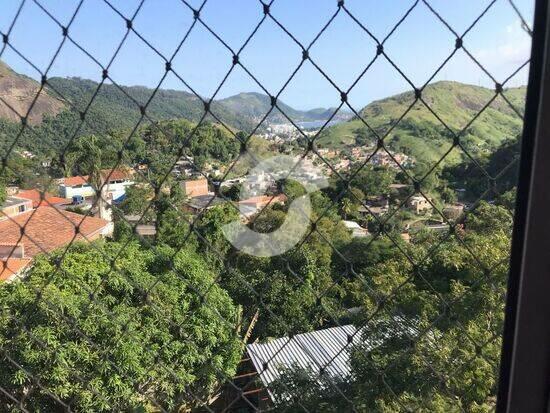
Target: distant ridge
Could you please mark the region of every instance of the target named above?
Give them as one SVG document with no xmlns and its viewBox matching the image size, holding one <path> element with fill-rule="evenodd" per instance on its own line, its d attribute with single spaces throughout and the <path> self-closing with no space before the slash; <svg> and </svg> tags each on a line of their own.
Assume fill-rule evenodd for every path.
<svg viewBox="0 0 550 413">
<path fill-rule="evenodd" d="M 126 128 L 132 127 L 139 121 L 141 114 L 138 105 L 145 105 L 153 94 L 153 89 L 141 86 L 118 86 L 104 83 L 89 109 L 91 117 L 101 129 Z M 60 78 L 53 77 L 48 79 L 47 93 L 42 93 L 30 118 L 30 124 L 39 124 L 45 116 L 56 117 L 63 109 L 72 110 L 70 106 L 76 106 L 77 111 L 84 110 L 92 98 L 98 86 L 97 82 L 77 77 Z M 217 118 L 234 129 L 248 131 L 252 130 L 271 108 L 271 98 L 263 94 L 251 92 L 238 94 L 224 99 L 213 101 L 209 108 L 214 115 L 206 118 L 215 122 Z M 147 115 L 155 120 L 184 118 L 193 121 L 198 121 L 204 113 L 204 106 L 200 99 L 188 92 L 160 88 L 154 95 L 147 107 Z M 25 76 L 16 73 L 5 64 L 0 61 L 0 96 L 21 113 L 27 109 L 39 88 L 39 83 Z M 329 109 L 314 109 L 310 111 L 299 111 L 280 101 L 277 103 L 293 121 L 310 121 L 327 119 L 332 113 Z M 0 119 L 16 122 L 18 118 L 7 106 L 0 103 Z M 289 121 L 276 109 L 268 116 L 268 123 L 280 123 Z M 68 100 L 72 105 L 63 104 L 63 98 Z"/>
<path fill-rule="evenodd" d="M 194 95 L 183 91 L 159 89 L 151 99 L 154 90 L 140 86 L 120 87 L 104 83 L 91 105 L 87 107 L 98 86 L 97 82 L 76 77 L 68 78 L 48 78 L 48 86 L 38 99 L 29 117 L 29 124 L 40 127 L 38 137 L 28 134 L 17 141 L 22 148 L 49 149 L 62 145 L 71 137 L 79 123 L 79 112 L 87 108 L 86 123 L 76 131 L 80 134 L 99 133 L 134 128 L 140 121 L 147 123 L 148 119 L 143 119 L 138 106 L 147 104 L 147 116 L 153 120 L 182 119 L 196 122 L 204 116 L 204 104 Z M 336 119 L 343 122 L 325 129 L 316 141 L 319 147 L 349 148 L 354 146 L 373 145 L 376 135 L 383 136 L 391 129 L 385 141 L 389 149 L 412 155 L 418 161 L 433 165 L 452 145 L 451 134 L 422 102 L 417 102 L 396 126 L 395 124 L 414 101 L 414 93 L 410 91 L 372 102 L 358 112 L 376 133 L 371 132 L 358 118 L 349 118 L 351 114 L 339 112 Z M 522 123 L 521 115 L 525 104 L 525 87 L 504 89 L 504 94 L 515 110 L 500 95 L 469 128 L 461 138 L 461 144 L 472 154 L 479 156 L 488 154 L 504 141 L 515 137 L 521 133 Z M 449 81 L 441 81 L 426 86 L 421 97 L 453 131 L 460 131 L 496 94 L 492 89 Z M 207 116 L 206 120 L 214 122 L 218 119 L 234 130 L 252 131 L 271 108 L 271 98 L 261 93 L 242 93 L 212 102 L 209 109 L 215 116 Z M 39 83 L 23 75 L 18 74 L 0 61 L 0 97 L 20 113 L 25 113 L 39 89 Z M 317 108 L 305 111 L 295 109 L 279 100 L 276 104 L 295 122 L 325 120 L 332 115 L 334 108 Z M 18 116 L 0 101 L 0 125 L 3 129 L 0 139 L 0 148 L 9 146 L 17 132 Z M 273 109 L 263 126 L 273 123 L 287 123 L 288 119 L 277 109 Z M 447 162 L 459 161 L 463 156 L 458 148 L 447 156 Z M 69 101 L 70 105 L 61 99 L 57 92 Z"/>
</svg>

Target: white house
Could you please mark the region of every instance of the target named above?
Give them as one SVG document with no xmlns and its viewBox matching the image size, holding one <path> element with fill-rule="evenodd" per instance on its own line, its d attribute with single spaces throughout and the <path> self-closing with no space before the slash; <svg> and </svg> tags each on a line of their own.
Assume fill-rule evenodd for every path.
<svg viewBox="0 0 550 413">
<path fill-rule="evenodd" d="M 102 174 L 106 182 L 104 190 L 106 200 L 110 203 L 120 201 L 124 196 L 127 187 L 135 184 L 131 179 L 131 174 L 125 170 L 116 169 L 114 170 L 103 170 Z M 71 199 L 75 196 L 89 197 L 93 197 L 97 194 L 92 186 L 88 181 L 90 177 L 86 176 L 77 176 L 64 178 L 60 181 L 59 188 L 59 193 L 61 197 Z"/>
</svg>

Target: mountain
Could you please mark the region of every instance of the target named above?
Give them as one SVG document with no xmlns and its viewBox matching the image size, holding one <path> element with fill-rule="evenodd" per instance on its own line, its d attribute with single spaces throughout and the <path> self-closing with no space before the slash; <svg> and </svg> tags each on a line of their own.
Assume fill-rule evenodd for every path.
<svg viewBox="0 0 550 413">
<path fill-rule="evenodd" d="M 422 102 L 416 102 L 408 113 L 391 131 L 385 139 L 390 149 L 410 154 L 419 161 L 432 163 L 439 159 L 452 145 L 452 135 Z M 429 85 L 422 91 L 422 97 L 433 111 L 455 132 L 461 131 L 496 94 L 493 90 L 482 87 L 447 81 L 441 81 Z M 521 133 L 523 121 L 500 95 L 490 105 L 468 128 L 462 137 L 461 141 L 471 154 L 478 155 L 488 154 L 495 149 L 504 141 L 514 138 Z M 360 111 L 361 117 L 381 136 L 388 132 L 414 101 L 414 92 L 407 92 L 370 103 Z M 375 136 L 358 118 L 331 127 L 324 131 L 317 142 L 319 147 L 333 147 L 342 148 L 373 143 Z M 525 104 L 526 87 L 504 89 L 503 93 L 521 115 Z M 461 151 L 454 149 L 448 157 L 448 161 L 459 161 L 463 157 Z"/>
<path fill-rule="evenodd" d="M 218 102 L 228 110 L 259 123 L 271 107 L 271 100 L 269 96 L 260 93 L 252 92 L 247 93 L 241 93 L 221 100 Z M 289 123 L 288 119 L 281 111 L 285 113 L 291 120 L 295 122 L 325 120 L 329 118 L 336 109 L 334 108 L 318 108 L 306 111 L 298 110 L 278 100 L 277 104 L 280 109 L 276 108 L 271 112 L 267 119 L 268 123 Z M 348 119 L 352 116 L 344 112 L 338 114 L 340 119 Z"/>
<path fill-rule="evenodd" d="M 154 120 L 176 119 L 181 118 L 196 122 L 204 113 L 203 103 L 196 96 L 183 91 L 160 89 L 153 95 L 153 89 L 140 86 L 124 86 L 120 88 L 111 84 L 103 84 L 92 104 L 88 106 L 98 87 L 98 82 L 75 77 L 69 78 L 52 77 L 48 81 L 48 86 L 40 95 L 29 117 L 29 123 L 35 127 L 18 138 L 17 146 L 39 153 L 55 151 L 64 144 L 75 134 L 103 133 L 114 130 L 131 129 L 140 121 L 141 115 L 138 105 L 147 105 L 147 115 Z M 390 149 L 412 155 L 417 161 L 433 163 L 447 151 L 452 142 L 452 135 L 421 102 L 416 102 L 411 109 L 390 132 L 385 141 Z M 445 81 L 428 85 L 423 91 L 423 98 L 434 112 L 454 131 L 460 131 L 494 96 L 494 91 L 487 88 Z M 484 155 L 494 150 L 502 142 L 521 133 L 522 120 L 500 95 L 467 130 L 461 141 L 470 153 Z M 251 131 L 271 108 L 271 98 L 259 93 L 241 93 L 233 96 L 212 102 L 210 109 L 216 117 L 235 130 Z M 386 133 L 414 102 L 414 93 L 406 92 L 370 103 L 359 112 L 380 137 Z M 337 119 L 343 121 L 323 131 L 317 142 L 319 147 L 336 147 L 343 148 L 374 143 L 375 135 L 357 118 L 347 120 L 349 113 L 339 112 Z M 38 82 L 15 72 L 0 61 L 0 98 L 23 114 L 28 109 L 39 88 Z M 17 116 L 0 100 L 0 150 L 10 146 L 17 135 Z M 324 120 L 331 116 L 334 109 L 318 108 L 306 111 L 294 109 L 280 100 L 278 105 L 294 122 Z M 525 102 L 525 87 L 506 89 L 503 93 L 521 115 Z M 276 108 L 268 118 L 268 123 L 288 123 L 286 117 Z M 463 158 L 459 150 L 453 150 L 447 160 L 459 161 Z M 79 128 L 79 111 L 87 110 L 86 122 Z M 216 122 L 211 115 L 206 120 Z"/>
<path fill-rule="evenodd" d="M 18 74 L 6 65 L 0 61 L 0 118 L 14 122 L 19 122 L 20 118 L 17 114 L 26 115 L 38 92 L 40 87 L 39 83 L 25 76 Z M 39 124 L 45 115 L 56 115 L 65 108 L 65 105 L 59 100 L 43 91 L 36 100 L 28 116 L 28 120 L 31 125 Z"/>
<path fill-rule="evenodd" d="M 141 116 L 138 105 L 145 106 L 147 103 L 147 116 L 153 120 L 160 120 L 181 118 L 197 122 L 201 118 L 204 112 L 203 103 L 195 95 L 183 91 L 160 89 L 153 95 L 153 89 L 140 86 L 123 86 L 119 87 L 111 84 L 103 84 L 89 109 L 90 113 L 90 119 L 108 129 L 130 128 L 136 125 Z M 69 78 L 54 77 L 48 80 L 50 86 L 49 91 L 51 95 L 60 95 L 67 99 L 80 110 L 84 110 L 99 85 L 94 81 L 75 77 Z M 211 106 L 211 110 L 219 119 L 233 128 L 249 130 L 254 126 L 251 120 L 227 109 L 218 102 L 214 101 Z M 209 117 L 210 122 L 215 120 Z"/>
</svg>

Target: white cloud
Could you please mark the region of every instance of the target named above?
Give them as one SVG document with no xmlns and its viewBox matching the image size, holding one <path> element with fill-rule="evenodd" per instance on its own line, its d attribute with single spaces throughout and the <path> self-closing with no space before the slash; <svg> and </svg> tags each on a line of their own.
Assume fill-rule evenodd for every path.
<svg viewBox="0 0 550 413">
<path fill-rule="evenodd" d="M 520 65 L 527 61 L 530 55 L 531 43 L 531 38 L 524 30 L 519 19 L 505 27 L 503 35 L 503 42 L 497 46 L 492 48 L 481 48 L 473 53 L 479 59 L 482 64 L 496 68 L 500 67 L 504 68 L 514 64 Z"/>
</svg>

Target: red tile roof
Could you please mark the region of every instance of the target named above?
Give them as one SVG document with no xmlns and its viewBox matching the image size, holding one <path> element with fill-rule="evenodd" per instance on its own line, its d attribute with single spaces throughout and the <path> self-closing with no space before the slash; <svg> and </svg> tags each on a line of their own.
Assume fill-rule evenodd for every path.
<svg viewBox="0 0 550 413">
<path fill-rule="evenodd" d="M 111 169 L 106 169 L 101 171 L 103 177 L 106 178 L 109 176 L 109 180 L 120 180 L 129 179 L 131 176 L 131 170 L 119 169 L 109 170 Z"/>
<path fill-rule="evenodd" d="M 16 274 L 31 262 L 31 258 L 10 258 L 5 260 L 0 260 L 0 281 L 4 281 L 8 279 L 12 276 Z"/>
<path fill-rule="evenodd" d="M 119 180 L 130 179 L 132 170 L 118 169 L 113 170 L 109 169 L 105 169 L 101 171 L 102 176 L 106 179 L 108 176 L 110 181 L 115 180 Z M 76 176 L 63 178 L 61 181 L 63 185 L 70 186 L 85 185 L 89 184 L 89 175 L 84 175 L 82 176 Z"/>
<path fill-rule="evenodd" d="M 47 192 L 44 193 L 44 199 L 41 203 L 41 192 L 35 189 L 25 190 L 18 192 L 16 196 L 22 198 L 28 199 L 33 201 L 33 209 L 41 205 L 47 206 L 50 205 L 58 205 L 67 203 L 67 200 L 63 198 L 57 197 Z"/>
<path fill-rule="evenodd" d="M 84 175 L 86 176 L 76 176 L 63 178 L 62 183 L 66 186 L 73 187 L 71 186 L 83 185 L 87 185 L 88 183 L 88 175 Z"/>
<path fill-rule="evenodd" d="M 98 238 L 101 232 L 110 222 L 99 218 L 89 217 L 47 206 L 41 206 L 34 210 L 26 212 L 0 222 L 0 238 L 3 243 L 22 243 L 25 247 L 25 254 L 31 258 L 37 254 L 54 250 L 67 244 L 73 240 L 93 240 Z M 75 236 L 75 229 L 78 224 L 81 231 Z M 20 234 L 24 226 L 24 235 Z"/>
<path fill-rule="evenodd" d="M 286 202 L 287 198 L 284 194 L 280 194 L 272 196 L 264 195 L 252 197 L 244 200 L 239 201 L 239 204 L 247 204 L 259 206 L 264 206 L 268 204 L 282 203 Z"/>
</svg>

